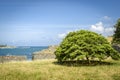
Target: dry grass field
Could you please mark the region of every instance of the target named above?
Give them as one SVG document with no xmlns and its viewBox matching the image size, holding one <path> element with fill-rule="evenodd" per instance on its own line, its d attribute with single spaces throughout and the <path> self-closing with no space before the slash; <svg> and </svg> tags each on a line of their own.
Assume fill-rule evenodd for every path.
<svg viewBox="0 0 120 80">
<path fill-rule="evenodd" d="M 110 62 L 113 64 L 109 65 L 108 64 L 104 65 L 89 66 L 85 66 L 83 65 L 77 66 L 71 65 L 71 66 L 56 64 L 56 60 L 43 60 L 39 61 L 31 61 L 17 62 L 1 63 L 0 66 L 0 80 L 120 80 L 120 61 L 107 60 L 106 62 Z"/>
</svg>

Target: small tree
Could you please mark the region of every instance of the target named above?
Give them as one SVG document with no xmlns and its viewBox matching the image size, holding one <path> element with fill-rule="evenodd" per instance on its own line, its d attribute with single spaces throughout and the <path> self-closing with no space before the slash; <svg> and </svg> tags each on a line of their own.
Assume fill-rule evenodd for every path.
<svg viewBox="0 0 120 80">
<path fill-rule="evenodd" d="M 99 59 L 100 61 L 105 59 L 109 57 L 110 56 L 114 59 L 118 59 L 120 57 L 118 53 L 118 52 L 115 51 L 111 46 L 107 40 L 102 36 L 94 32 L 89 31 L 85 30 L 79 30 L 81 31 L 70 32 L 63 40 L 60 45 L 55 52 L 56 58 L 57 58 L 59 62 L 67 61 L 80 60 L 87 60 L 90 64 L 90 60 Z"/>
<path fill-rule="evenodd" d="M 118 44 L 120 44 L 120 19 L 118 19 L 118 20 L 115 26 L 114 26 L 116 30 L 115 31 L 113 36 L 113 40 L 112 43 L 115 44 L 113 43 Z"/>
</svg>

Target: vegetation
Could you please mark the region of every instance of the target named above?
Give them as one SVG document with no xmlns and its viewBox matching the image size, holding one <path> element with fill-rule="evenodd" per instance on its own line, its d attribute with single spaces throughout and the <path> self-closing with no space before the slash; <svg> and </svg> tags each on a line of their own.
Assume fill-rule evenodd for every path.
<svg viewBox="0 0 120 80">
<path fill-rule="evenodd" d="M 107 64 L 105 65 L 87 66 L 75 66 L 71 65 L 71 66 L 64 65 L 62 66 L 56 63 L 55 64 L 56 60 L 44 60 L 42 61 L 34 61 L 28 62 L 30 61 L 22 62 L 12 62 L 0 64 L 0 80 L 120 80 L 120 61 L 117 61 L 109 60 L 105 62 L 110 62 L 114 64 L 108 65 Z"/>
<path fill-rule="evenodd" d="M 110 44 L 107 40 L 107 39 L 100 35 L 94 32 L 89 31 L 85 30 L 79 30 L 81 31 L 71 32 L 70 32 L 62 42 L 55 52 L 56 58 L 57 58 L 59 62 L 69 61 L 73 61 L 86 60 L 90 63 L 91 60 L 96 60 L 96 59 L 100 61 L 105 59 L 109 57 L 111 57 L 116 60 L 120 58 L 120 56 L 117 51 L 116 51 L 112 48 Z"/>
<path fill-rule="evenodd" d="M 113 42 L 111 43 L 116 44 L 120 44 L 120 19 L 118 19 L 118 20 L 115 26 L 114 26 L 116 30 L 115 31 L 114 35 L 113 36 Z"/>
<path fill-rule="evenodd" d="M 8 45 L 0 45 L 0 47 L 6 47 Z"/>
</svg>

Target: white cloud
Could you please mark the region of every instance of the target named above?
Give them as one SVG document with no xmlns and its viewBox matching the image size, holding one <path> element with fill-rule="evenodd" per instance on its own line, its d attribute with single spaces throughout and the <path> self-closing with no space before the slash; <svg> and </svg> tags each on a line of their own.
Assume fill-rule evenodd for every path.
<svg viewBox="0 0 120 80">
<path fill-rule="evenodd" d="M 111 27 L 107 28 L 106 29 L 105 27 L 104 32 L 107 36 L 111 36 L 114 32 L 115 28 Z"/>
<path fill-rule="evenodd" d="M 101 22 L 96 23 L 95 25 L 91 25 L 90 31 L 91 30 L 99 33 L 103 33 L 104 31 L 103 23 Z"/>
<path fill-rule="evenodd" d="M 95 24 L 90 26 L 90 30 L 104 35 L 107 36 L 109 36 L 113 34 L 114 30 L 114 28 L 113 27 L 109 27 L 103 26 L 105 25 L 101 22 L 99 22 Z"/>
<path fill-rule="evenodd" d="M 62 34 L 58 34 L 58 38 L 59 38 L 63 39 L 66 35 L 68 33 L 60 33 Z"/>
<path fill-rule="evenodd" d="M 107 20 L 111 20 L 111 17 L 107 16 L 103 16 L 105 17 L 102 17 L 102 19 Z"/>
<path fill-rule="evenodd" d="M 79 29 L 74 29 L 76 30 L 67 30 L 66 32 L 59 34 L 58 33 L 58 38 L 62 39 L 65 38 L 66 35 L 70 32 L 78 30 Z"/>
</svg>

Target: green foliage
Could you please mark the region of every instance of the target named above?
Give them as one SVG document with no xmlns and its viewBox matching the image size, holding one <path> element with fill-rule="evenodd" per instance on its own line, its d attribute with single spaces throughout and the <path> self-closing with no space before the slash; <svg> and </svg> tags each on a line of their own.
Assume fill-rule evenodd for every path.
<svg viewBox="0 0 120 80">
<path fill-rule="evenodd" d="M 115 51 L 111 46 L 107 40 L 102 36 L 94 32 L 89 31 L 85 30 L 79 30 L 81 31 L 70 32 L 63 40 L 60 45 L 55 52 L 56 58 L 57 58 L 59 62 L 66 61 L 77 60 L 75 61 L 80 60 L 88 60 L 90 63 L 90 59 L 91 60 L 99 59 L 100 61 L 105 59 L 111 56 L 114 59 L 118 59 L 120 57 L 118 53 L 118 52 Z"/>
<path fill-rule="evenodd" d="M 120 19 L 118 19 L 118 20 L 115 26 L 114 26 L 116 29 L 113 36 L 113 42 L 111 43 L 120 44 Z"/>
</svg>

